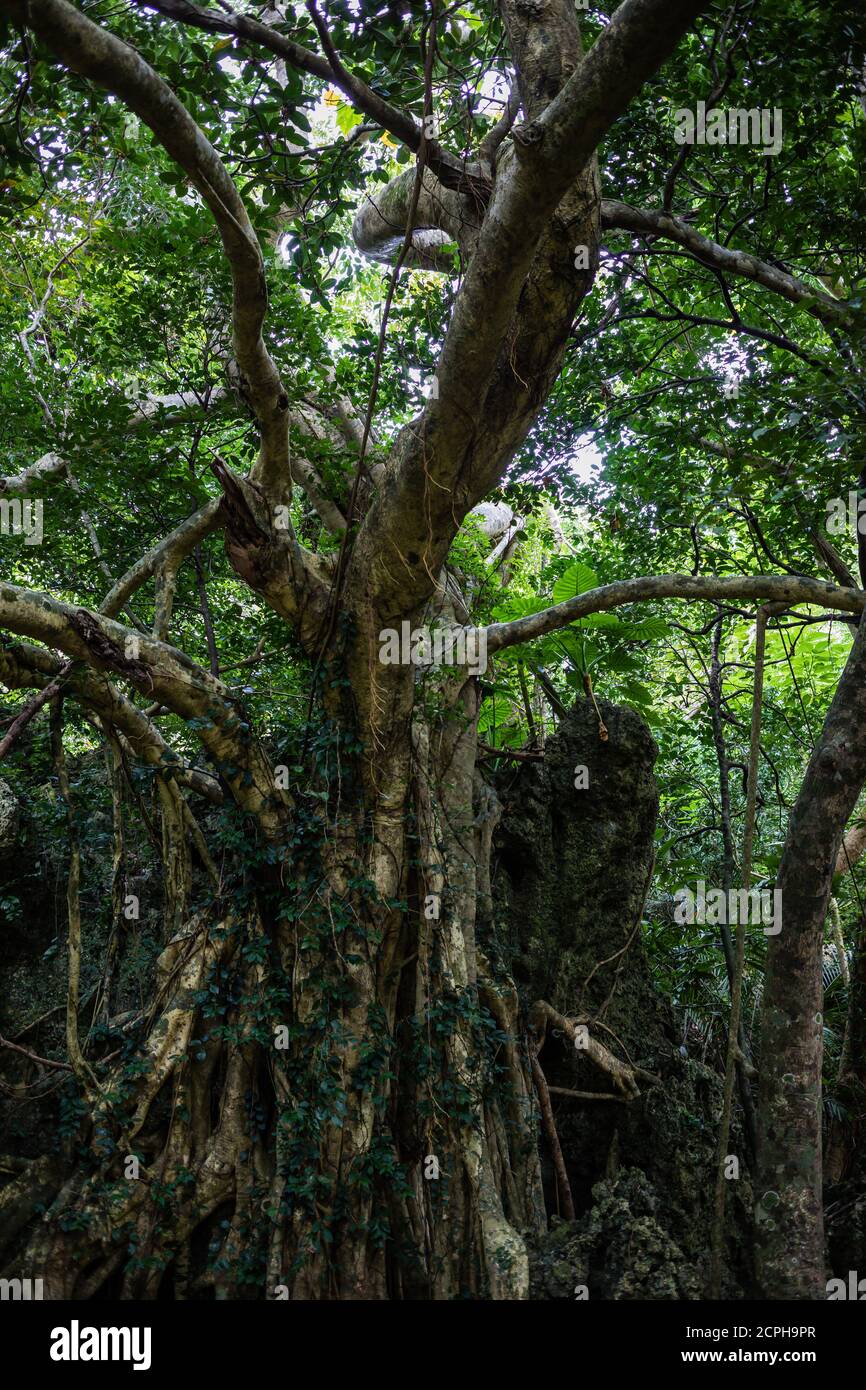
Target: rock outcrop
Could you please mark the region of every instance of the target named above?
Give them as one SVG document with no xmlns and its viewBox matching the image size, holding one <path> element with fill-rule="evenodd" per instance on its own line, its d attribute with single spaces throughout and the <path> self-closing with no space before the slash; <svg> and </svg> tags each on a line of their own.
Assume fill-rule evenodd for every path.
<svg viewBox="0 0 866 1390">
<path fill-rule="evenodd" d="M 632 709 L 599 704 L 608 739 L 600 738 L 598 715 L 589 701 L 579 701 L 548 742 L 542 763 L 528 763 L 498 778 L 503 815 L 494 839 L 493 894 L 495 914 L 511 950 L 510 968 L 528 1004 L 543 998 L 565 1017 L 588 1017 L 590 1032 L 620 1060 L 636 1069 L 640 1096 L 631 1100 L 587 1100 L 552 1092 L 552 1103 L 577 1215 L 575 1223 L 556 1223 L 536 1249 L 533 1282 L 536 1297 L 574 1297 L 574 1287 L 587 1284 L 590 1298 L 696 1298 L 702 1296 L 709 1250 L 721 1081 L 714 1071 L 681 1056 L 673 1008 L 654 982 L 640 932 L 644 905 L 651 882 L 658 795 L 653 769 L 658 750 L 645 723 Z M 728 1205 L 729 1263 L 726 1297 L 746 1297 L 751 1279 L 748 1256 L 750 1195 L 748 1166 L 738 1130 L 731 1145 L 740 1162 L 740 1180 L 731 1183 Z M 549 1086 L 570 1091 L 611 1094 L 611 1079 L 556 1030 L 549 1030 L 540 1058 Z M 548 1207 L 556 1209 L 556 1187 L 549 1162 L 545 1173 Z"/>
</svg>

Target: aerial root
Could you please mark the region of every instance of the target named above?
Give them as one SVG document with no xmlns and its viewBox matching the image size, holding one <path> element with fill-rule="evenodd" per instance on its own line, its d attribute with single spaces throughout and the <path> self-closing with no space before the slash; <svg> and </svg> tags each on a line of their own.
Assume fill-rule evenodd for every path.
<svg viewBox="0 0 866 1390">
<path fill-rule="evenodd" d="M 588 1017 L 570 1019 L 561 1014 L 545 1001 L 539 999 L 531 1009 L 529 1023 L 537 1052 L 542 1048 L 548 1027 L 557 1029 L 584 1055 L 609 1077 L 619 1098 L 629 1101 L 640 1098 L 641 1092 L 638 1083 L 638 1077 L 656 1084 L 660 1079 L 642 1068 L 623 1063 L 589 1032 L 590 1022 Z"/>
</svg>

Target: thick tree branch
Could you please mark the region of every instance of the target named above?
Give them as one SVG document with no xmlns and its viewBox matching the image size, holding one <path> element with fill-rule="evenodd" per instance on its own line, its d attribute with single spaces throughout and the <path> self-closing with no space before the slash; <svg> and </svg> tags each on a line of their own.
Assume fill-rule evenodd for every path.
<svg viewBox="0 0 866 1390">
<path fill-rule="evenodd" d="M 109 618 L 3 582 L 0 586 L 0 626 L 21 636 L 34 638 L 99 672 L 111 672 L 187 720 L 195 720 L 195 731 L 240 807 L 255 815 L 266 835 L 276 837 L 282 829 L 288 804 L 284 793 L 276 789 L 268 760 L 257 743 L 252 739 L 242 711 L 227 689 L 179 650 L 129 629 Z"/>
<path fill-rule="evenodd" d="M 204 413 L 211 413 L 217 405 L 223 405 L 230 396 L 228 386 L 217 385 L 211 387 L 201 396 L 194 392 L 186 391 L 167 394 L 148 395 L 132 401 L 128 427 L 130 431 L 138 431 L 147 428 L 169 428 L 197 419 Z"/>
<path fill-rule="evenodd" d="M 301 487 L 315 511 L 327 529 L 338 535 L 346 530 L 346 520 L 339 506 L 327 496 L 322 480 L 314 466 L 302 456 L 293 451 L 291 458 L 291 470 L 293 481 Z"/>
<path fill-rule="evenodd" d="M 333 578 L 333 561 L 310 553 L 300 546 L 291 528 L 272 505 L 263 489 L 248 479 L 237 476 L 218 456 L 211 461 L 211 468 L 223 491 L 220 515 L 224 522 L 226 554 L 237 574 L 268 603 L 271 608 L 293 626 L 308 651 L 315 648 Z"/>
<path fill-rule="evenodd" d="M 672 51 L 703 3 L 697 0 L 625 0 L 561 90 L 538 118 L 513 130 L 513 147 L 499 160 L 493 194 L 451 318 L 437 370 L 438 398 L 400 435 L 386 485 L 367 514 L 353 554 L 352 570 L 370 603 L 386 616 L 407 611 L 430 594 L 451 542 L 466 513 L 488 492 L 530 427 L 551 386 L 575 309 L 591 284 L 594 266 L 582 271 L 574 265 L 574 242 L 588 242 L 592 259 L 596 254 L 596 193 L 590 180 L 581 183 L 601 139 L 643 84 Z M 547 235 L 543 265 L 533 268 L 541 241 Z M 568 194 L 570 200 L 555 228 L 552 217 Z M 517 313 L 525 290 L 526 313 Z"/>
<path fill-rule="evenodd" d="M 96 712 L 104 724 L 120 732 L 131 751 L 140 761 L 174 775 L 181 784 L 216 805 L 222 804 L 224 797 L 218 782 L 214 777 L 177 759 L 156 726 L 143 711 L 118 692 L 114 684 L 104 676 L 79 665 L 71 668 L 46 649 L 26 642 L 0 647 L 0 682 L 10 690 L 34 688 L 46 695 L 62 676 L 64 694 Z"/>
<path fill-rule="evenodd" d="M 439 373 L 441 415 L 453 402 L 461 418 L 477 414 L 479 394 L 484 393 L 544 226 L 617 117 L 623 113 L 644 82 L 673 51 L 692 19 L 705 7 L 698 0 L 623 0 L 610 22 L 563 87 L 538 118 L 513 130 L 516 157 L 506 177 L 498 178 L 493 199 L 446 338 Z"/>
<path fill-rule="evenodd" d="M 590 1032 L 594 1021 L 585 1015 L 572 1019 L 561 1014 L 546 1001 L 538 999 L 532 1006 L 529 1012 L 528 1022 L 535 1045 L 540 1052 L 548 1029 L 556 1030 L 583 1055 L 608 1076 L 623 1099 L 631 1101 L 639 1098 L 641 1093 L 637 1083 L 639 1077 L 655 1082 L 659 1079 L 641 1067 L 624 1064 Z M 578 1027 L 583 1027 L 584 1035 L 578 1035 Z"/>
<path fill-rule="evenodd" d="M 621 229 L 645 236 L 660 237 L 676 242 L 690 252 L 697 260 L 713 269 L 751 280 L 801 307 L 827 326 L 849 328 L 854 325 L 855 315 L 848 305 L 833 298 L 822 290 L 811 287 L 796 277 L 746 252 L 725 247 L 707 238 L 687 223 L 660 210 L 639 210 L 617 201 L 603 200 L 601 208 L 602 226 L 607 229 Z"/>
<path fill-rule="evenodd" d="M 478 154 L 479 162 L 493 167 L 498 150 L 512 129 L 520 109 L 520 95 L 515 87 L 510 92 L 502 115 L 496 124 L 483 139 L 479 147 Z"/>
<path fill-rule="evenodd" d="M 403 260 L 403 266 L 454 274 L 454 257 L 445 249 L 449 244 L 460 243 L 467 223 L 463 213 L 462 200 L 444 188 L 430 169 L 425 168 L 415 216 L 410 248 Z M 352 236 L 358 249 L 373 260 L 392 265 L 405 241 L 408 214 L 415 190 L 416 171 L 410 168 L 383 188 L 376 187 L 374 195 L 366 195 L 353 221 Z"/>
<path fill-rule="evenodd" d="M 742 576 L 724 577 L 669 574 L 625 580 L 603 586 L 531 615 L 505 623 L 494 623 L 486 629 L 488 653 L 545 635 L 592 613 L 608 611 L 623 604 L 654 599 L 676 598 L 694 601 L 723 600 L 742 600 L 783 603 L 788 606 L 799 604 L 812 604 L 860 615 L 866 603 L 866 592 L 858 589 L 841 588 L 826 582 L 800 576 Z"/>
<path fill-rule="evenodd" d="M 145 428 L 171 428 L 186 424 L 212 409 L 216 405 L 222 405 L 231 397 L 227 387 L 217 387 L 200 396 L 193 392 L 184 392 L 167 395 L 150 395 L 135 401 L 127 428 L 134 432 Z M 337 505 L 329 499 L 319 474 L 312 464 L 290 448 L 290 470 L 292 479 L 306 494 L 310 502 L 328 529 L 338 533 L 345 528 L 345 521 Z M 310 433 L 309 414 L 302 406 L 295 406 L 289 417 L 290 424 L 304 433 Z M 314 405 L 314 409 L 324 417 L 328 414 L 321 406 Z"/>
<path fill-rule="evenodd" d="M 15 719 L 0 742 L 0 761 L 4 758 L 32 720 L 46 704 L 60 692 L 62 678 L 71 668 L 72 662 L 65 662 L 58 670 L 56 678 L 43 687 L 25 706 Z M 2 656 L 0 656 L 0 674 L 2 674 Z"/>
<path fill-rule="evenodd" d="M 129 598 L 160 569 L 168 565 L 177 569 L 185 557 L 192 552 L 204 537 L 220 527 L 222 520 L 220 512 L 222 498 L 214 498 L 182 522 L 132 567 L 117 581 L 100 606 L 100 613 L 107 617 L 115 618 Z"/>
<path fill-rule="evenodd" d="M 20 474 L 6 477 L 0 477 L 0 495 L 19 494 L 27 493 L 32 485 L 48 478 L 64 472 L 67 464 L 61 455 L 50 451 L 25 468 Z"/>
</svg>

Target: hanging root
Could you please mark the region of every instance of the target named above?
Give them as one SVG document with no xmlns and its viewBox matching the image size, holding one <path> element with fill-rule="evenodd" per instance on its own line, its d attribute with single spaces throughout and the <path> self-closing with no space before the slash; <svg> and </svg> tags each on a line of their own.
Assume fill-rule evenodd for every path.
<svg viewBox="0 0 866 1390">
<path fill-rule="evenodd" d="M 69 1060 L 75 1074 L 85 1093 L 98 1086 L 94 1075 L 82 1052 L 78 1030 L 81 954 L 81 925 L 79 892 L 81 856 L 78 832 L 63 744 L 63 726 L 62 699 L 59 695 L 51 704 L 51 748 L 60 792 L 66 808 L 69 845 L 69 866 L 67 886 L 68 933 L 67 948 L 68 961 L 66 1023 L 66 1041 Z"/>
<path fill-rule="evenodd" d="M 218 962 L 224 963 L 231 957 L 235 941 L 225 928 L 212 935 L 199 918 L 195 920 L 171 941 L 159 960 L 158 973 L 162 995 L 173 989 L 171 999 L 145 1044 L 144 1053 L 150 1064 L 147 1076 L 142 1086 L 128 1139 L 133 1139 L 143 1126 L 151 1103 L 173 1070 L 186 1057 L 196 1016 L 191 996 L 202 987 L 210 969 Z"/>
<path fill-rule="evenodd" d="M 113 849 L 111 889 L 111 925 L 102 984 L 101 1002 L 99 1014 L 106 1024 L 114 1009 L 115 979 L 122 945 L 125 872 L 125 836 L 124 831 L 122 755 L 117 740 L 108 729 L 106 741 L 106 753 L 112 803 Z"/>
<path fill-rule="evenodd" d="M 641 1093 L 638 1083 L 638 1078 L 657 1084 L 660 1078 L 640 1067 L 628 1065 L 622 1062 L 589 1032 L 590 1019 L 582 1017 L 575 1020 L 566 1018 L 545 1001 L 536 1001 L 530 1013 L 529 1024 L 538 1052 L 542 1049 L 548 1026 L 557 1029 L 583 1054 L 610 1078 L 620 1098 L 629 1101 L 639 1098 Z"/>
<path fill-rule="evenodd" d="M 530 1051 L 532 1071 L 538 1094 L 544 1131 L 550 1148 L 556 1176 L 561 1215 L 567 1220 L 575 1220 L 575 1210 L 564 1158 L 559 1140 L 552 1108 L 548 1086 L 538 1058 L 536 1048 L 532 1045 Z"/>
<path fill-rule="evenodd" d="M 249 1063 L 239 1063 L 240 1048 L 228 1049 L 218 1038 L 208 1044 L 206 1064 L 190 1063 L 190 1046 L 199 1012 L 194 995 L 205 988 L 214 968 L 231 964 L 240 938 L 230 922 L 213 926 L 204 916 L 195 919 L 166 946 L 160 958 L 154 1012 L 160 1010 L 137 1058 L 100 1081 L 100 1094 L 88 1126 L 91 1142 L 91 1173 L 79 1166 L 66 1178 L 63 1159 L 41 1158 L 0 1191 L 0 1247 L 5 1261 L 17 1248 L 20 1252 L 9 1271 L 39 1273 L 48 1298 L 92 1297 L 126 1260 L 122 1297 L 155 1297 L 165 1270 L 177 1253 L 186 1249 L 192 1232 L 238 1190 L 242 1153 L 252 1147 L 248 1135 L 246 1096 L 250 1086 Z M 213 1128 L 211 1109 L 212 1080 L 223 1057 L 226 1074 L 218 1122 Z M 114 1114 L 118 1102 L 134 1108 L 126 1124 Z M 21 1238 L 36 1219 L 36 1225 L 21 1251 Z M 170 1098 L 167 1114 L 160 1098 Z M 174 1077 L 173 1097 L 166 1089 Z"/>
</svg>

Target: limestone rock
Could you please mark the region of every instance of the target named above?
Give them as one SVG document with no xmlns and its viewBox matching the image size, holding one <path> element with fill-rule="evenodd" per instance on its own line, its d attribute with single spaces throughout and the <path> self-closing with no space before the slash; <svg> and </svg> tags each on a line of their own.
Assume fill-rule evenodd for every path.
<svg viewBox="0 0 866 1390">
<path fill-rule="evenodd" d="M 20 806 L 17 798 L 7 782 L 0 778 L 0 855 L 5 856 L 14 851 L 18 842 L 20 823 Z"/>
</svg>

